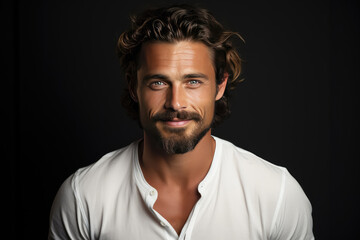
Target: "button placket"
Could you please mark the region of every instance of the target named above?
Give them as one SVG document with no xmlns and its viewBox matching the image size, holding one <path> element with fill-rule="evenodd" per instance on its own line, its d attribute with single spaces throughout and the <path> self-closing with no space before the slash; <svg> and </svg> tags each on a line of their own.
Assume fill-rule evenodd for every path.
<svg viewBox="0 0 360 240">
<path fill-rule="evenodd" d="M 203 193 L 205 189 L 205 185 L 206 186 L 204 182 L 203 182 L 199 184 L 198 189 L 199 193 Z"/>
<path fill-rule="evenodd" d="M 157 193 L 156 189 L 152 188 L 150 188 L 147 193 L 147 198 L 146 196 L 147 200 L 146 201 L 148 205 L 149 209 L 153 209 L 152 208 L 157 198 Z"/>
<path fill-rule="evenodd" d="M 150 196 L 152 197 L 156 195 L 156 192 L 153 188 L 149 193 Z"/>
</svg>

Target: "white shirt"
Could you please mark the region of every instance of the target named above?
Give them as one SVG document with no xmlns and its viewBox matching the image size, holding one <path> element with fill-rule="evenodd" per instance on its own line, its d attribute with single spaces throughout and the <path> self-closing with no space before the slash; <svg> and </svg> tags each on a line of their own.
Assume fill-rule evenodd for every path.
<svg viewBox="0 0 360 240">
<path fill-rule="evenodd" d="M 128 240 L 161 239 L 172 240 L 176 239 L 195 240 L 222 240 L 241 239 L 245 240 L 268 239 L 314 239 L 312 229 L 311 205 L 300 186 L 285 168 L 276 166 L 224 140 L 214 137 L 216 141 L 216 148 L 210 170 L 197 187 L 201 197 L 192 210 L 179 236 L 166 219 L 153 209 L 154 204 L 157 199 L 157 190 L 147 183 L 140 168 L 138 156 L 138 142 L 133 143 L 126 147 L 108 154 L 95 163 L 87 167 L 80 169 L 66 180 L 59 190 L 52 207 L 50 221 L 49 239 L 85 239 Z"/>
</svg>

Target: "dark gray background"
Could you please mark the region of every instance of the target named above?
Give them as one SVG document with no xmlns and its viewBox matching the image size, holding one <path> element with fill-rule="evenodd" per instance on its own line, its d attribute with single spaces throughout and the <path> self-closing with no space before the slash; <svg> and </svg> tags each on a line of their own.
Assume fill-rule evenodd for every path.
<svg viewBox="0 0 360 240">
<path fill-rule="evenodd" d="M 208 9 L 228 28 L 238 32 L 247 40 L 245 44 L 237 43 L 245 63 L 243 76 L 245 80 L 233 94 L 232 117 L 214 131 L 214 135 L 227 139 L 275 164 L 285 166 L 300 183 L 313 205 L 314 232 L 317 239 L 353 239 L 357 234 L 359 210 L 358 163 L 359 157 L 359 95 L 359 4 L 355 1 L 265 1 L 196 1 Z M 11 223 L 12 239 L 44 239 L 47 235 L 49 211 L 56 192 L 62 182 L 77 169 L 90 164 L 106 153 L 126 145 L 142 135 L 136 123 L 127 117 L 120 103 L 120 95 L 123 88 L 123 78 L 115 53 L 115 47 L 118 35 L 129 26 L 129 14 L 160 3 L 177 1 L 58 1 L 8 1 L 1 2 L 2 48 L 3 72 L 2 87 L 4 129 L 6 140 L 3 172 L 8 173 L 11 168 L 11 177 L 4 180 L 5 194 L 12 217 L 8 218 Z"/>
</svg>

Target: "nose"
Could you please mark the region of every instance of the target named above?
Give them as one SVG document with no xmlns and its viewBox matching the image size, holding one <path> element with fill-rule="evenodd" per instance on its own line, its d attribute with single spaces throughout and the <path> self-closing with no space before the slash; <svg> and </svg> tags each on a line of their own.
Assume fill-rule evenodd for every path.
<svg viewBox="0 0 360 240">
<path fill-rule="evenodd" d="M 170 110 L 174 111 L 178 111 L 186 108 L 186 97 L 184 89 L 181 88 L 181 86 L 177 86 L 173 85 L 168 90 L 167 96 L 164 108 Z"/>
</svg>

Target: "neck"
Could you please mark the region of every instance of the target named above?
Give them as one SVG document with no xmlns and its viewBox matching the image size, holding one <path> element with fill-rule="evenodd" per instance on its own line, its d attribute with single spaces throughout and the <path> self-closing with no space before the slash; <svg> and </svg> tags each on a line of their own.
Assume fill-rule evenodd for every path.
<svg viewBox="0 0 360 240">
<path fill-rule="evenodd" d="M 211 130 L 209 130 L 192 151 L 182 154 L 168 154 L 158 147 L 151 138 L 151 137 L 144 133 L 144 139 L 140 146 L 139 151 L 140 161 L 142 170 L 146 179 L 150 185 L 155 186 L 160 184 L 175 185 L 185 188 L 191 188 L 196 186 L 206 175 L 211 165 L 215 149 L 215 141 L 211 135 Z"/>
</svg>

